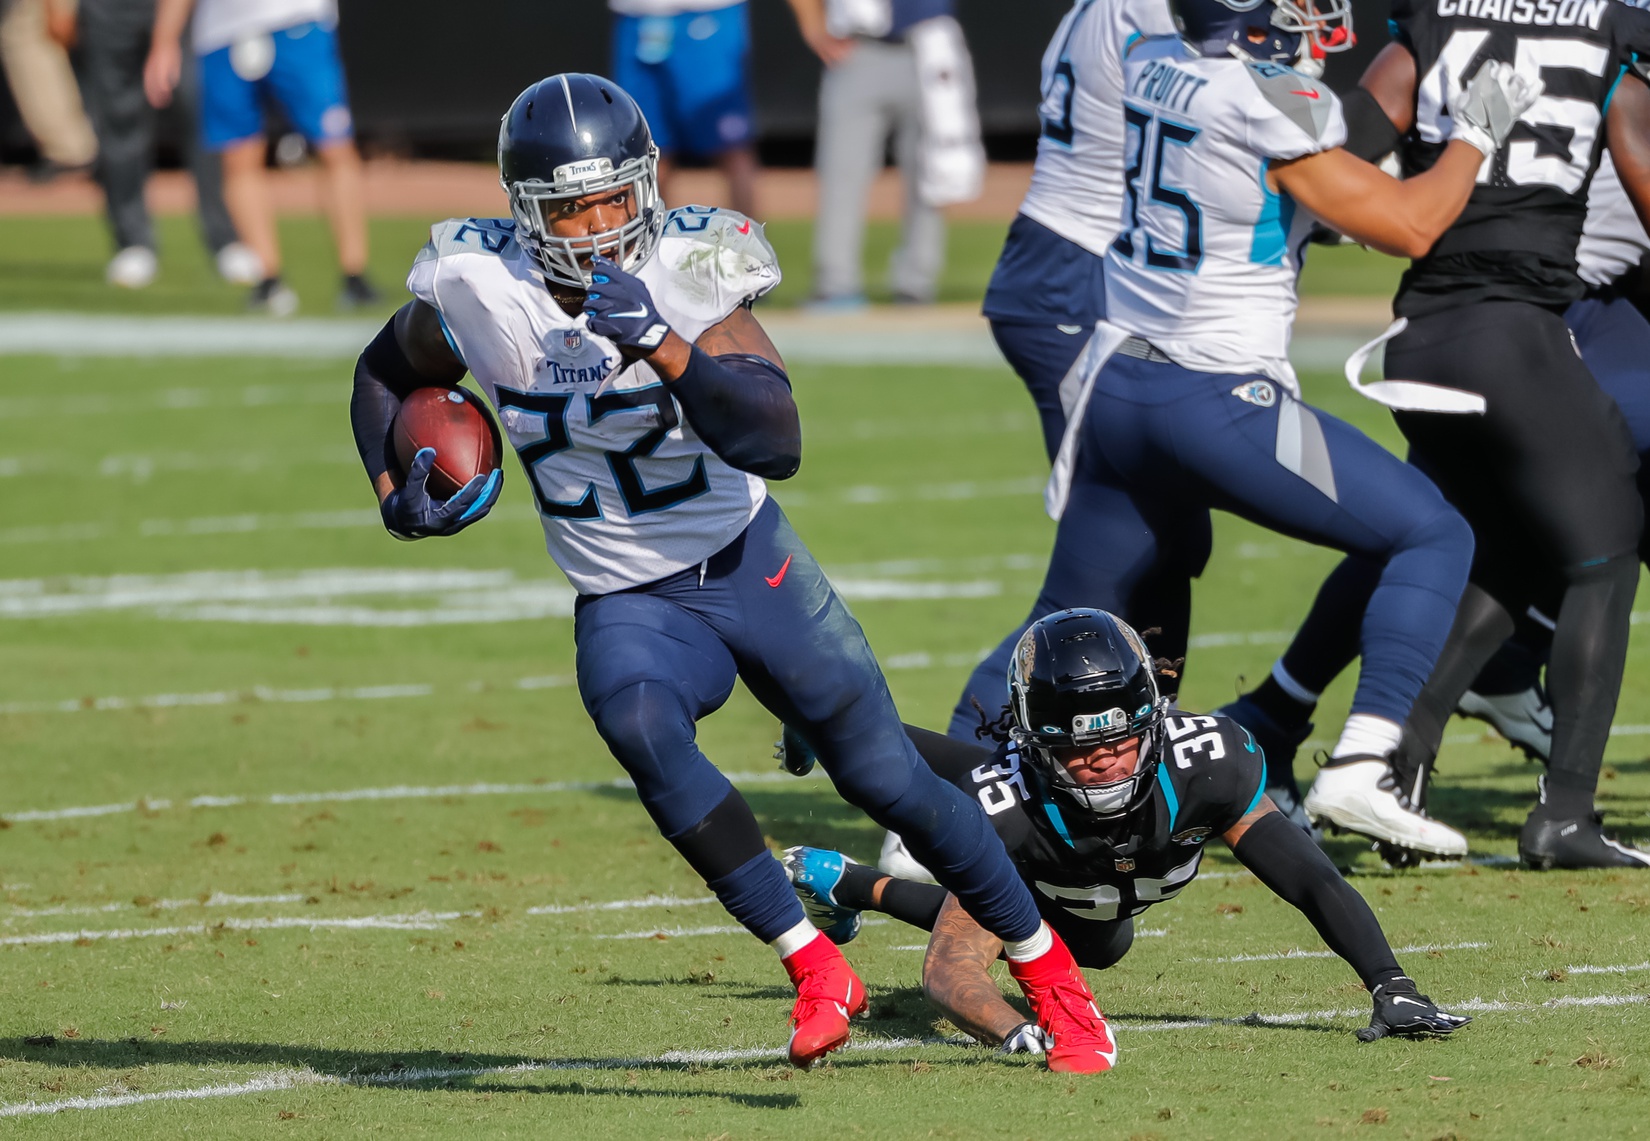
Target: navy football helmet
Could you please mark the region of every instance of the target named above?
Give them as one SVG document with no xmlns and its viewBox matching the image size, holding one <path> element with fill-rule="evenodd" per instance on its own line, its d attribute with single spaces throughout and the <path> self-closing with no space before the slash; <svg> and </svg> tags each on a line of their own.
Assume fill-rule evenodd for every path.
<svg viewBox="0 0 1650 1141">
<path fill-rule="evenodd" d="M 1160 695 L 1149 653 L 1139 635 L 1126 623 L 1107 612 L 1094 609 L 1066 609 L 1033 622 L 1016 644 L 1009 671 L 1013 736 L 1025 757 L 1055 790 L 1087 812 L 1104 817 L 1119 816 L 1138 808 L 1148 796 L 1158 760 L 1154 733 L 1168 709 L 1168 700 Z M 1078 786 L 1052 750 L 1117 742 L 1140 737 L 1139 761 L 1133 774 L 1122 780 L 1100 785 Z"/>
<path fill-rule="evenodd" d="M 658 186 L 659 153 L 640 108 L 622 88 L 603 77 L 566 72 L 543 79 L 519 94 L 502 120 L 498 148 L 501 184 L 507 193 L 521 244 L 533 255 L 550 281 L 581 289 L 590 285 L 590 258 L 598 253 L 631 271 L 651 257 L 663 233 L 666 217 Z M 632 218 L 621 227 L 578 238 L 559 238 L 550 231 L 550 219 L 558 203 L 626 186 L 633 190 Z"/>
<path fill-rule="evenodd" d="M 1183 42 L 1195 53 L 1205 56 L 1233 56 L 1295 67 L 1314 75 L 1321 74 L 1323 54 L 1345 50 L 1353 45 L 1351 0 L 1169 0 L 1170 12 Z M 1253 29 L 1266 33 L 1257 43 L 1250 38 Z"/>
</svg>

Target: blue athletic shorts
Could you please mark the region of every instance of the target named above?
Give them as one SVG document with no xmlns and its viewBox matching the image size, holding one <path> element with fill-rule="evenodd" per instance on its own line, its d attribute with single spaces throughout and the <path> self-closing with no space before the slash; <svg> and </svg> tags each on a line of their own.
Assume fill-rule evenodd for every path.
<svg viewBox="0 0 1650 1141">
<path fill-rule="evenodd" d="M 748 77 L 749 35 L 747 5 L 742 2 L 715 10 L 657 17 L 621 16 L 615 17 L 612 76 L 640 105 L 660 151 L 712 156 L 749 144 L 755 136 Z"/>
<path fill-rule="evenodd" d="M 220 151 L 234 143 L 260 135 L 263 128 L 262 96 L 273 97 L 294 127 L 313 144 L 352 138 L 353 128 L 335 29 L 312 21 L 226 47 L 200 57 L 200 111 L 202 138 L 208 150 Z"/>
</svg>

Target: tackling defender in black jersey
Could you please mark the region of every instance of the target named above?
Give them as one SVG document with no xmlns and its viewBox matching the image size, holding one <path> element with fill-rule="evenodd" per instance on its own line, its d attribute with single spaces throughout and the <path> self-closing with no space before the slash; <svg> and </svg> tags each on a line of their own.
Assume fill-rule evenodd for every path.
<svg viewBox="0 0 1650 1141">
<path fill-rule="evenodd" d="M 1364 1038 L 1390 1033 L 1447 1034 L 1468 1020 L 1439 1010 L 1403 975 L 1370 907 L 1303 832 L 1288 822 L 1265 795 L 1265 758 L 1248 732 L 1228 718 L 1174 713 L 1160 696 L 1145 647 L 1127 624 L 1100 610 L 1065 610 L 1034 622 L 1017 644 L 1011 666 L 1007 739 L 995 751 L 908 726 L 908 731 L 926 762 L 941 776 L 974 795 L 989 816 L 1049 925 L 1061 934 L 1081 966 L 1101 970 L 1121 960 L 1133 941 L 1133 916 L 1178 894 L 1196 876 L 1206 843 L 1218 836 L 1263 883 L 1306 915 L 1333 950 L 1351 964 L 1374 996 L 1375 1014 Z M 879 910 L 934 932 L 924 970 L 924 987 L 954 1022 L 981 1040 L 1036 1050 L 1041 1038 L 1005 1001 L 986 972 L 1002 944 L 978 926 L 943 888 L 893 878 L 822 849 L 793 848 L 786 854 L 787 871 L 826 934 L 844 942 L 858 930 L 858 910 Z"/>
<path fill-rule="evenodd" d="M 1450 109 L 1484 60 L 1503 60 L 1545 83 L 1545 93 L 1514 125 L 1506 142 L 1485 162 L 1468 206 L 1431 251 L 1408 268 L 1393 306 L 1399 320 L 1386 335 L 1385 376 L 1461 390 L 1483 399 L 1478 415 L 1392 402 L 1416 463 L 1474 527 L 1474 570 L 1445 650 L 1411 714 L 1392 764 L 1408 799 L 1417 809 L 1448 718 L 1477 674 L 1531 604 L 1561 597 L 1547 681 L 1554 715 L 1550 764 L 1542 798 L 1520 835 L 1519 853 L 1535 866 L 1645 866 L 1645 861 L 1604 839 L 1592 801 L 1624 666 L 1643 512 L 1634 479 L 1638 459 L 1626 423 L 1576 353 L 1562 312 L 1585 292 L 1575 264 L 1589 184 L 1605 144 L 1612 97 L 1638 50 L 1650 49 L 1650 14 L 1614 0 L 1396 0 L 1393 37 L 1346 101 L 1352 151 L 1372 160 L 1396 149 L 1407 174 L 1429 169 L 1448 134 Z M 1291 710 L 1313 696 L 1311 688 L 1274 669 L 1273 679 L 1230 709 L 1267 743 L 1305 736 Z M 1356 636 L 1333 614 L 1355 605 L 1357 567 L 1348 563 L 1332 577 L 1302 636 L 1318 636 L 1325 657 L 1343 653 Z M 1353 826 L 1362 818 L 1354 789 L 1337 798 L 1321 778 L 1306 802 L 1307 813 L 1405 848 L 1406 837 Z M 1629 132 L 1611 131 L 1611 153 L 1631 143 Z"/>
</svg>

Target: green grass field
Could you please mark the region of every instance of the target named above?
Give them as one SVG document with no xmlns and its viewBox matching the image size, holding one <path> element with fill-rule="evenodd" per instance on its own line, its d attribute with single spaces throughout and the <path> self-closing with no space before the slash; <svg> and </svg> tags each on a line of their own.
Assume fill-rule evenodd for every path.
<svg viewBox="0 0 1650 1141">
<path fill-rule="evenodd" d="M 1505 743 L 1458 722 L 1445 752 L 1435 812 L 1469 831 L 1477 863 L 1393 875 L 1349 840 L 1332 843 L 1426 991 L 1478 1019 L 1450 1042 L 1357 1044 L 1368 997 L 1339 960 L 1282 956 L 1321 947 L 1305 920 L 1215 853 L 1180 899 L 1147 913 L 1131 956 L 1092 982 L 1119 1030 L 1121 1066 L 1102 1078 L 1072 1079 L 956 1043 L 918 991 L 921 933 L 892 923 L 868 927 L 850 951 L 874 998 L 854 1048 L 808 1074 L 780 1064 L 790 990 L 771 953 L 737 932 L 649 823 L 585 718 L 574 690 L 566 588 L 546 556 L 516 468 L 494 517 L 454 540 L 399 544 L 382 532 L 349 440 L 347 361 L 0 358 L 0 558 L 0 728 L 5 748 L 0 813 L 0 1110 L 8 1136 L 404 1137 L 843 1138 L 1625 1137 L 1648 1132 L 1644 1078 L 1650 1029 L 1650 879 L 1610 873 L 1530 873 L 1508 866 L 1535 772 Z M 1028 402 L 1007 369 L 825 368 L 793 368 L 808 441 L 804 471 L 775 496 L 853 600 L 908 720 L 940 725 L 972 661 L 1030 604 L 1053 532 L 1037 497 L 1045 467 Z M 1215 557 L 1199 586 L 1186 705 L 1211 708 L 1266 669 L 1334 556 L 1219 517 Z M 100 286 L 101 239 L 88 219 L 58 266 L 43 231 L 12 219 L 0 227 L 0 308 L 234 312 L 238 295 L 189 270 L 188 233 L 156 292 L 117 296 Z M 769 758 L 775 723 L 742 692 L 701 727 L 705 751 L 739 779 L 775 845 L 826 843 L 871 860 L 881 837 L 819 781 L 781 780 Z M 1636 639 L 1600 802 L 1626 838 L 1650 839 L 1650 645 Z M 1396 446 L 1390 422 L 1331 375 L 1310 376 L 1310 397 Z M 379 225 L 380 277 L 390 282 L 423 226 Z M 1391 269 L 1333 250 L 1334 280 L 1379 284 Z M 956 290 L 978 289 L 991 259 L 976 252 L 953 266 Z M 317 226 L 315 247 L 300 280 L 322 297 L 330 279 Z M 1325 700 L 1319 735 L 1331 736 L 1349 693 L 1344 680 Z"/>
</svg>

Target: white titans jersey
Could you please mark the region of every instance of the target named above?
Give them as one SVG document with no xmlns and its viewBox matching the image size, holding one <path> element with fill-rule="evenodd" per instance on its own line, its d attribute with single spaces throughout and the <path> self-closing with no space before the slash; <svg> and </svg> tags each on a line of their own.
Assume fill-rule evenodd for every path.
<svg viewBox="0 0 1650 1141">
<path fill-rule="evenodd" d="M 1650 238 L 1622 186 L 1607 151 L 1603 156 L 1591 183 L 1584 227 L 1577 251 L 1580 277 L 1590 286 L 1603 287 L 1637 265 L 1650 247 Z"/>
<path fill-rule="evenodd" d="M 1131 40 L 1175 34 L 1166 0 L 1078 0 L 1058 28 L 1043 57 L 1038 151 L 1030 186 L 1019 212 L 1101 257 L 1117 232 L 1121 212 L 1125 132 L 1119 109 L 1123 84 L 1123 52 Z"/>
<path fill-rule="evenodd" d="M 570 316 L 552 299 L 533 260 L 515 240 L 515 223 L 499 219 L 454 219 L 435 225 L 408 278 L 408 290 L 438 310 L 454 347 L 494 405 L 506 437 L 521 459 L 539 509 L 549 553 L 580 594 L 601 594 L 647 583 L 698 564 L 739 536 L 767 497 L 763 480 L 725 464 L 700 440 L 659 378 L 644 361 L 624 369 L 618 347 L 589 331 L 585 314 Z M 671 212 L 658 250 L 638 271 L 666 322 L 689 343 L 781 281 L 776 256 L 761 227 L 735 212 L 687 206 Z"/>
<path fill-rule="evenodd" d="M 1287 195 L 1269 191 L 1265 178 L 1270 161 L 1292 159 L 1340 146 L 1348 136 L 1340 104 L 1328 87 L 1281 65 L 1194 56 L 1174 37 L 1137 43 L 1125 57 L 1122 117 L 1128 127 L 1123 225 L 1106 259 L 1107 320 L 1151 342 L 1184 368 L 1215 373 L 1264 373 L 1299 395 L 1287 354 L 1297 301 L 1296 282 L 1310 219 Z"/>
</svg>

